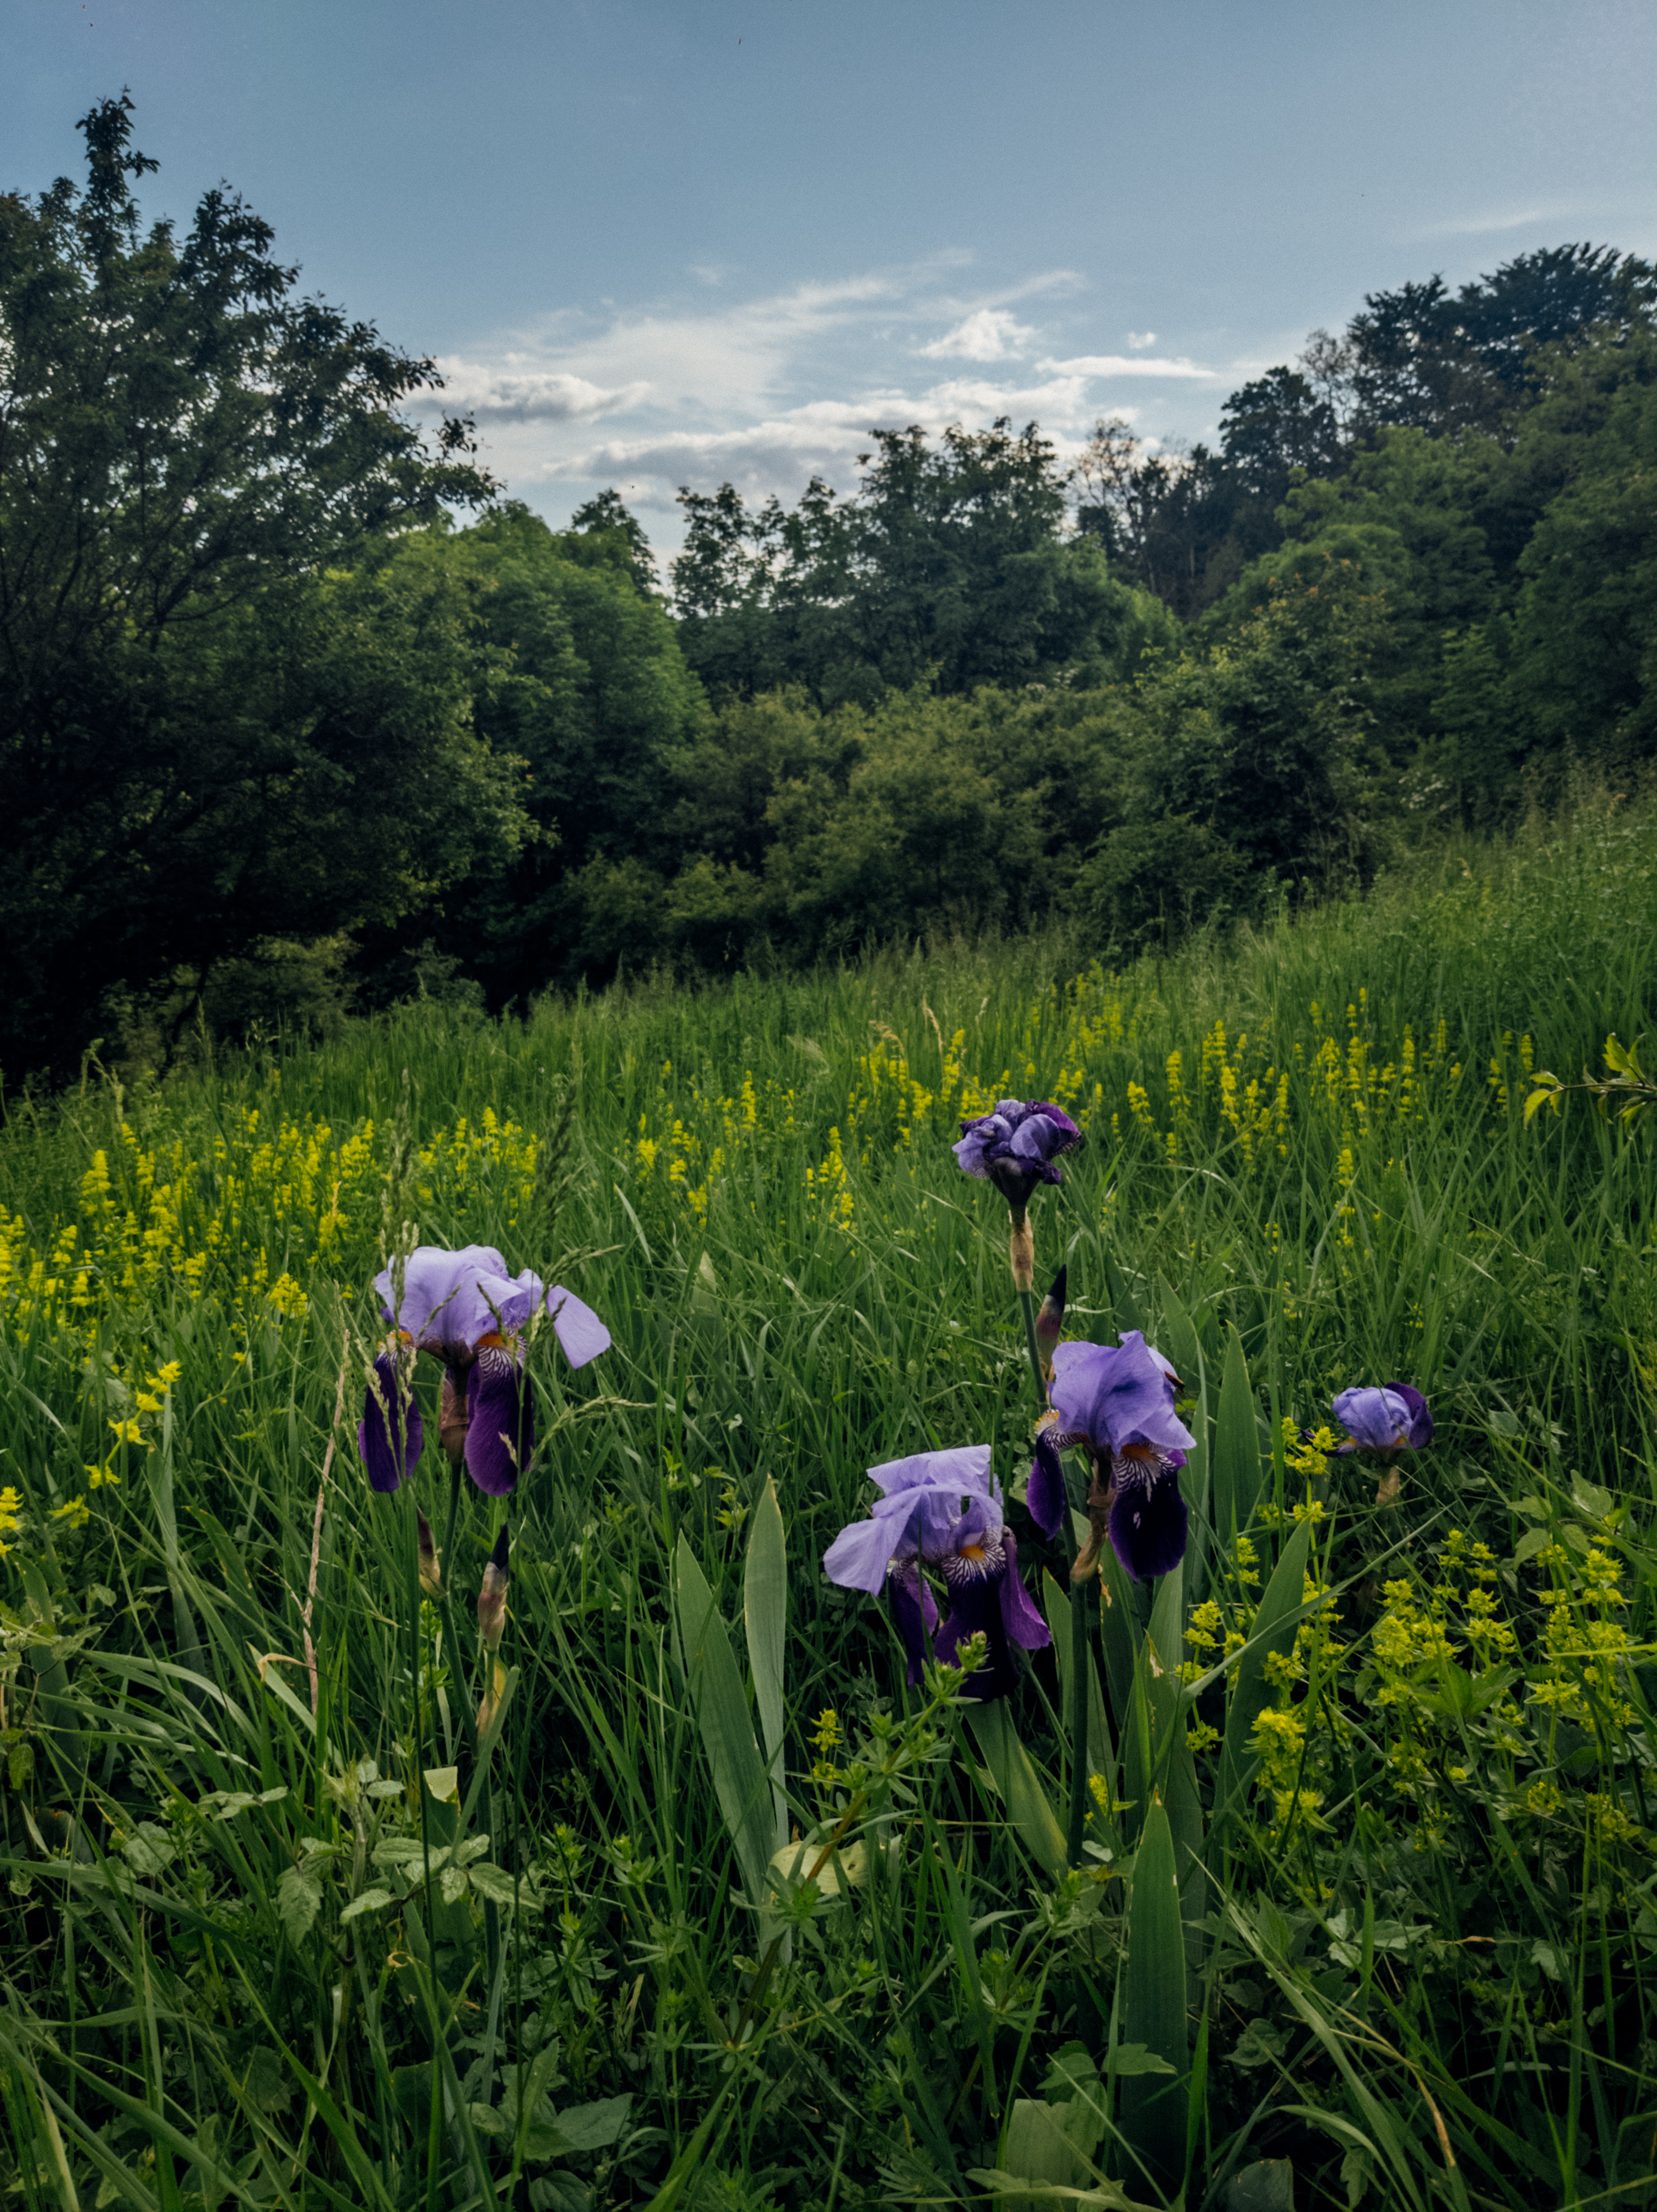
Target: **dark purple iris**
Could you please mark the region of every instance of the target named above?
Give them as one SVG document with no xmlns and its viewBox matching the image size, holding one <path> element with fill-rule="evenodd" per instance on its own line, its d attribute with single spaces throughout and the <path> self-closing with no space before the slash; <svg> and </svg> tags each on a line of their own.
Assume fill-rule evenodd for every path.
<svg viewBox="0 0 1657 2212">
<path fill-rule="evenodd" d="M 964 1685 L 966 1694 L 983 1702 L 1008 1694 L 1017 1686 L 1019 1668 L 1012 1656 L 1014 1647 L 1031 1651 L 1051 1644 L 1051 1633 L 1030 1600 L 1019 1573 L 1015 1538 L 1005 1525 L 995 1526 L 977 1509 L 969 1509 L 958 1527 L 952 1548 L 940 1562 L 951 1601 L 949 1612 L 936 1633 L 936 1654 L 942 1662 L 953 1665 L 959 1646 L 980 1632 L 987 1638 L 988 1658 Z"/>
<path fill-rule="evenodd" d="M 1424 1396 L 1412 1387 L 1396 1382 L 1384 1387 L 1353 1386 L 1340 1393 L 1333 1401 L 1333 1414 L 1349 1431 L 1349 1442 L 1339 1448 L 1344 1451 L 1394 1452 L 1406 1449 L 1420 1449 L 1432 1443 L 1435 1423 Z"/>
<path fill-rule="evenodd" d="M 1173 1371 L 1139 1331 L 1129 1331 L 1116 1347 L 1073 1342 L 1055 1347 L 1051 1397 L 1058 1416 L 1056 1447 L 1080 1444 L 1093 1458 L 1094 1472 L 1088 1500 L 1091 1534 L 1071 1572 L 1076 1580 L 1093 1571 L 1107 1536 L 1127 1574 L 1141 1581 L 1169 1572 L 1184 1556 L 1189 1517 L 1178 1476 L 1194 1439 L 1175 1413 Z"/>
<path fill-rule="evenodd" d="M 1051 1640 L 1018 1577 L 1015 1540 L 1006 1528 L 1000 1491 L 991 1474 L 988 1446 L 918 1454 L 868 1470 L 882 1493 L 868 1516 L 843 1528 L 824 1556 L 825 1572 L 838 1585 L 882 1595 L 905 1649 L 907 1681 L 918 1686 L 937 1630 L 937 1656 L 951 1661 L 959 1644 L 983 1628 L 990 1640 L 990 1662 L 966 1686 L 974 1698 L 1003 1695 L 1017 1678 L 1009 1648 L 1036 1649 Z M 941 1571 L 951 1595 L 951 1610 L 943 1627 L 923 1569 Z"/>
<path fill-rule="evenodd" d="M 1057 1184 L 1063 1180 L 1057 1161 L 1058 1155 L 1081 1144 L 1082 1133 L 1068 1115 L 1051 1103 L 1003 1099 L 991 1114 L 963 1121 L 961 1139 L 952 1147 L 964 1171 L 990 1182 L 1000 1190 L 1015 1216 L 1022 1215 L 1038 1183 Z"/>
<path fill-rule="evenodd" d="M 1188 1533 L 1188 1511 L 1179 1480 L 1179 1470 L 1186 1463 L 1185 1452 L 1141 1443 L 1111 1456 L 1107 1534 L 1126 1573 L 1136 1580 L 1148 1580 L 1170 1572 L 1183 1559 Z"/>
</svg>

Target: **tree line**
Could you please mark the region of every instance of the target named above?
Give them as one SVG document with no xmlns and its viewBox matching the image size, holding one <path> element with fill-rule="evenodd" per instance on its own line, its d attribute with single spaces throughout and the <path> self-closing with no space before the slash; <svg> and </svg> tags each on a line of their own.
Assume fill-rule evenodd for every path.
<svg viewBox="0 0 1657 2212">
<path fill-rule="evenodd" d="M 142 220 L 130 102 L 123 95 L 85 116 L 86 179 L 0 198 L 0 774 L 12 858 L 0 894 L 10 979 L 0 1015 L 0 1076 L 63 1079 L 91 1048 L 163 1060 L 192 1030 L 325 1019 L 421 992 L 522 1006 L 534 993 L 659 964 L 685 975 L 811 960 L 902 934 L 1032 924 L 1062 905 L 1115 957 L 1198 925 L 1362 881 L 1402 836 L 1441 822 L 1495 827 L 1582 757 L 1623 774 L 1649 757 L 1657 714 L 1657 282 L 1648 264 L 1582 244 L 1522 256 L 1453 295 L 1438 278 L 1370 295 L 1348 328 L 1231 396 L 1215 448 L 1150 449 L 1106 421 L 1070 468 L 1037 428 L 874 428 L 849 495 L 814 479 L 792 507 L 685 488 L 685 539 L 662 585 L 638 520 L 608 491 L 555 532 L 492 482 L 464 419 L 414 427 L 440 383 L 434 366 L 299 289 L 266 225 L 231 193 L 209 192 L 186 230 Z"/>
</svg>

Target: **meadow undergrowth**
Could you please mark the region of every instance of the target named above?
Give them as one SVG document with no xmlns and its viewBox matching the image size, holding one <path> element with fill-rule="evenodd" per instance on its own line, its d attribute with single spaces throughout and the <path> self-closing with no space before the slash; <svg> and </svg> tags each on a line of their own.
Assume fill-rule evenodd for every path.
<svg viewBox="0 0 1657 2212">
<path fill-rule="evenodd" d="M 1657 957 L 1657 840 L 1648 818 L 1600 809 L 1502 848 L 1460 849 L 1370 899 L 1108 975 L 1064 937 L 950 946 L 828 974 L 586 997 L 511 1023 L 415 1006 L 318 1048 L 234 1054 L 131 1091 L 95 1074 L 52 1106 L 14 1108 L 0 1142 L 0 1821 L 5 2185 L 26 2205 L 824 2206 L 957 2203 L 1063 2185 L 1018 2160 L 1033 2112 L 1101 2111 L 1070 2182 L 1097 2203 L 1283 2203 L 1359 2206 L 1648 2204 L 1657 2194 L 1657 1888 L 1652 1527 L 1657 1342 L 1650 1134 L 1575 1108 L 1524 1124 L 1532 1073 L 1575 1074 L 1648 1027 Z M 1152 1793 L 1107 1662 L 1084 1868 L 1044 1866 L 959 1695 L 911 1692 L 884 1615 L 819 1573 L 825 1545 L 865 1507 L 867 1466 L 925 1449 L 983 1443 L 1015 1496 L 1029 1462 L 1033 1406 L 999 1206 L 949 1156 L 959 1120 L 1007 1094 L 1056 1100 L 1087 1139 L 1036 1210 L 1039 1276 L 1069 1264 L 1070 1337 L 1143 1327 L 1180 1367 L 1185 1415 L 1219 1442 L 1222 1385 L 1252 1424 L 1253 1514 L 1197 1547 L 1179 1634 L 1208 1856 L 1182 1894 L 1194 2087 L 1184 2175 L 1135 2166 L 1122 2037 L 1126 1903 Z M 511 1505 L 510 1690 L 480 1756 L 481 1656 L 466 1620 L 503 1507 L 466 1498 L 436 1595 L 422 1589 L 407 1499 L 370 1493 L 356 1449 L 365 1367 L 382 1330 L 369 1282 L 417 1233 L 429 1244 L 486 1243 L 572 1288 L 610 1324 L 613 1350 L 578 1375 L 537 1356 L 544 1449 Z M 758 1904 L 740 1875 L 680 1636 L 687 1573 L 738 1623 L 758 1520 L 774 1493 L 787 1550 L 783 1820 L 810 1849 L 856 1834 L 861 1853 Z M 1439 1425 L 1394 1495 L 1325 1428 L 1335 1390 L 1398 1379 L 1425 1391 Z M 1259 1673 L 1243 1803 L 1217 1791 L 1245 1646 L 1276 1560 L 1308 1530 L 1303 1614 Z M 1039 1652 L 1009 1714 L 1041 1783 L 1063 1798 L 1062 1680 Z M 1021 1557 L 1051 1606 L 1067 1559 L 1013 1506 Z M 435 1446 L 414 1489 L 441 1536 L 448 1497 Z"/>
</svg>

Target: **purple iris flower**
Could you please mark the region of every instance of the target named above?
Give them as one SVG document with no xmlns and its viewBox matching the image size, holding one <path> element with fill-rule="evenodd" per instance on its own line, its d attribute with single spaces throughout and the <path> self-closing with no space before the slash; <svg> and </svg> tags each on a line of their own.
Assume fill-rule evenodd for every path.
<svg viewBox="0 0 1657 2212">
<path fill-rule="evenodd" d="M 403 1265 L 401 1299 L 393 1313 L 394 1282 L 389 1267 L 374 1281 L 385 1316 L 397 1334 L 375 1362 L 378 1389 L 370 1389 L 359 1434 L 359 1449 L 375 1489 L 395 1490 L 418 1461 L 423 1427 L 405 1373 L 399 1343 L 438 1358 L 445 1365 L 441 1425 L 443 1443 L 457 1465 L 462 1457 L 478 1487 L 495 1497 L 510 1493 L 534 1446 L 534 1407 L 523 1370 L 522 1333 L 536 1311 L 545 1306 L 570 1364 L 580 1368 L 609 1347 L 610 1333 L 589 1308 L 559 1285 L 549 1288 L 530 1270 L 509 1278 L 503 1255 L 490 1247 L 470 1246 L 456 1253 L 433 1247 L 418 1247 Z M 400 1463 L 393 1431 L 404 1444 Z"/>
<path fill-rule="evenodd" d="M 964 1171 L 994 1182 L 1016 1217 L 1023 1213 L 1038 1183 L 1058 1184 L 1062 1180 L 1057 1156 L 1081 1144 L 1082 1133 L 1068 1115 L 1051 1103 L 1003 1099 L 990 1115 L 963 1121 L 961 1139 L 952 1147 Z"/>
<path fill-rule="evenodd" d="M 1051 1633 L 1029 1598 L 1019 1573 L 1015 1538 L 984 1500 L 971 1504 L 954 1526 L 949 1547 L 939 1560 L 951 1601 L 950 1611 L 936 1633 L 937 1656 L 946 1664 L 954 1664 L 959 1645 L 980 1632 L 987 1638 L 988 1658 L 964 1685 L 966 1694 L 981 1701 L 1007 1695 L 1017 1686 L 1018 1670 L 1011 1649 L 1035 1650 L 1051 1644 Z"/>
<path fill-rule="evenodd" d="M 929 1565 L 942 1572 L 951 1595 L 951 1612 L 939 1635 L 939 1656 L 952 1656 L 959 1644 L 983 1628 L 990 1639 L 990 1663 L 968 1686 L 975 1698 L 1004 1694 L 1016 1679 L 1008 1645 L 1033 1649 L 1051 1640 L 1018 1578 L 1015 1541 L 1005 1527 L 1002 1495 L 991 1475 L 988 1445 L 915 1455 L 868 1470 L 881 1492 L 868 1516 L 842 1530 L 824 1556 L 825 1572 L 838 1585 L 883 1595 L 905 1649 L 907 1681 L 918 1686 L 940 1616 L 923 1570 Z"/>
<path fill-rule="evenodd" d="M 1333 1401 L 1333 1414 L 1348 1430 L 1350 1441 L 1339 1448 L 1343 1451 L 1393 1452 L 1405 1449 L 1420 1449 L 1432 1443 L 1435 1422 L 1423 1395 L 1412 1387 L 1396 1382 L 1384 1387 L 1353 1386 L 1340 1393 Z"/>
<path fill-rule="evenodd" d="M 990 1448 L 984 1445 L 918 1454 L 868 1469 L 868 1477 L 885 1493 L 874 1503 L 870 1515 L 842 1529 L 823 1557 L 827 1578 L 838 1585 L 877 1594 L 883 1590 L 892 1565 L 918 1555 L 929 1560 L 942 1556 L 966 1501 L 983 1501 L 999 1522 L 1002 1515 L 999 1492 L 990 1479 Z"/>
<path fill-rule="evenodd" d="M 1080 1444 L 1090 1453 L 1095 1468 L 1088 1498 L 1091 1534 L 1072 1569 L 1073 1579 L 1082 1579 L 1094 1569 L 1106 1536 L 1129 1577 L 1142 1581 L 1171 1571 L 1184 1555 L 1189 1517 L 1178 1475 L 1195 1440 L 1174 1412 L 1174 1371 L 1138 1331 L 1129 1331 L 1115 1348 L 1074 1342 L 1055 1347 L 1051 1397 L 1059 1417 L 1055 1445 Z"/>
</svg>

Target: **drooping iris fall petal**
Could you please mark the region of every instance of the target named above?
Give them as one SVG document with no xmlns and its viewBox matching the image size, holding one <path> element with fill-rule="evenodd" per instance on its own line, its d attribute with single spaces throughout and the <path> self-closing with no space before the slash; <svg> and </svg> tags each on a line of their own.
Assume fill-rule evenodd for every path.
<svg viewBox="0 0 1657 2212">
<path fill-rule="evenodd" d="M 374 1362 L 375 1379 L 366 1391 L 363 1417 L 359 1427 L 359 1451 L 375 1491 L 393 1492 L 417 1465 L 423 1443 L 423 1425 L 418 1406 L 402 1371 L 401 1362 L 388 1351 L 381 1351 Z"/>
<path fill-rule="evenodd" d="M 1116 1457 L 1112 1463 L 1114 1492 L 1109 1513 L 1109 1539 L 1126 1573 L 1136 1581 L 1148 1581 L 1172 1571 L 1184 1557 L 1188 1533 L 1188 1512 L 1178 1476 L 1184 1454 L 1143 1449 Z"/>
<path fill-rule="evenodd" d="M 468 1396 L 469 1419 L 464 1449 L 466 1468 L 479 1489 L 493 1497 L 510 1494 L 533 1449 L 535 1428 L 533 1390 L 513 1354 L 497 1346 L 484 1346 L 470 1371 Z"/>
<path fill-rule="evenodd" d="M 915 1559 L 894 1565 L 888 1575 L 886 1591 L 888 1607 L 905 1647 L 906 1657 L 905 1680 L 910 1687 L 920 1686 L 925 1662 L 932 1656 L 931 1638 L 937 1626 L 939 1616 L 935 1600 Z"/>
<path fill-rule="evenodd" d="M 1017 1686 L 1018 1668 L 1011 1649 L 1037 1650 L 1051 1643 L 1051 1634 L 1030 1601 L 1017 1571 L 1016 1542 L 1008 1528 L 987 1527 L 972 1511 L 964 1516 L 958 1547 L 941 1562 L 952 1605 L 935 1637 L 938 1657 L 946 1663 L 954 1664 L 960 1645 L 981 1632 L 988 1644 L 988 1660 L 964 1684 L 966 1693 L 980 1701 L 1007 1695 Z"/>
<path fill-rule="evenodd" d="M 1051 1427 L 1041 1430 L 1037 1435 L 1033 1461 L 1026 1488 L 1026 1506 L 1042 1534 L 1051 1539 L 1057 1534 L 1063 1523 L 1067 1503 L 1061 1455 L 1054 1431 Z"/>
</svg>

